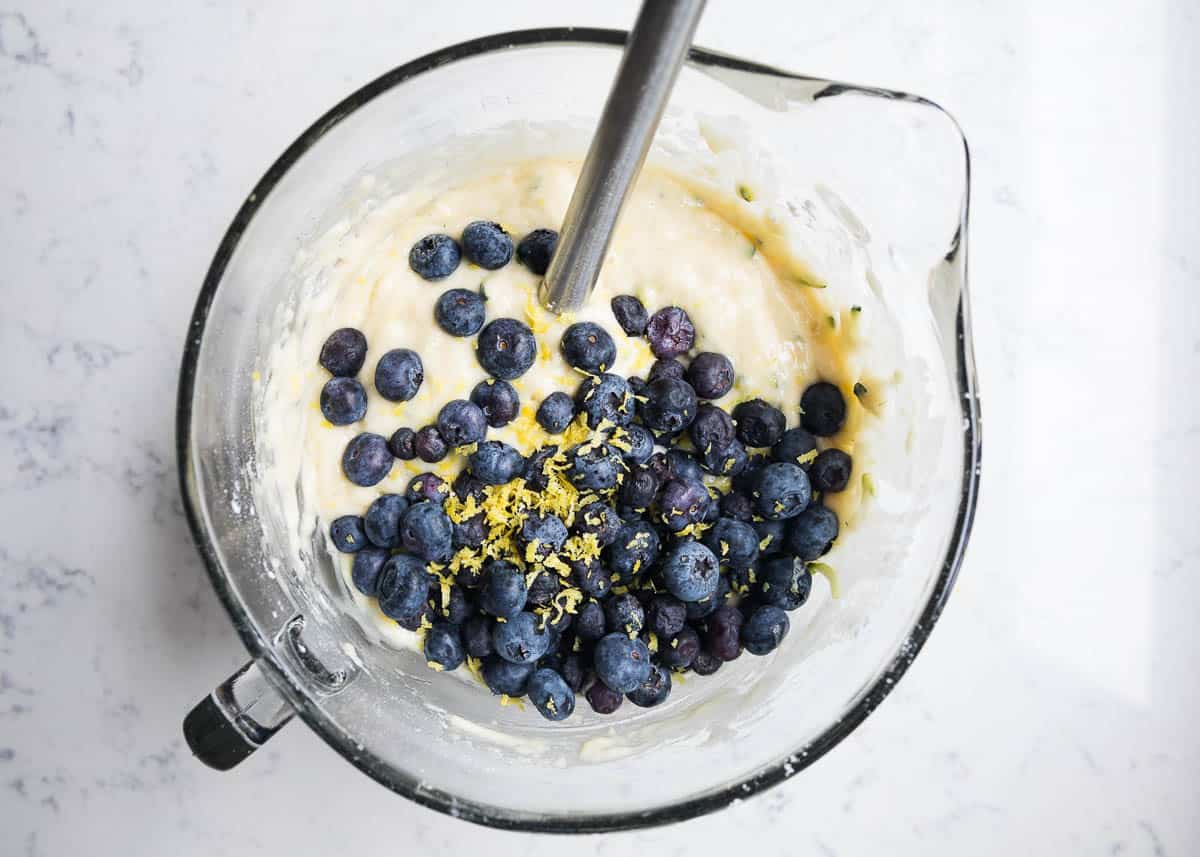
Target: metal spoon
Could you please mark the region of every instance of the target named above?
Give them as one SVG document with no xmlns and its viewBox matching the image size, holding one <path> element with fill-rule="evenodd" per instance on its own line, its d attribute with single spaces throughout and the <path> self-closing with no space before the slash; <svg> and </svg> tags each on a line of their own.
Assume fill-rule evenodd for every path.
<svg viewBox="0 0 1200 857">
<path fill-rule="evenodd" d="M 644 0 L 628 42 L 567 210 L 557 247 L 538 294 L 544 306 L 557 314 L 579 309 L 591 294 L 623 204 L 638 175 L 689 47 L 706 0 Z"/>
</svg>

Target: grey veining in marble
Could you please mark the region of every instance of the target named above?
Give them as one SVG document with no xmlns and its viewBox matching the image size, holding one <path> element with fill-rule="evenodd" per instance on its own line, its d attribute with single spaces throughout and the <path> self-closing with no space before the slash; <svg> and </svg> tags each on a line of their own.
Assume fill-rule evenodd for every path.
<svg viewBox="0 0 1200 857">
<path fill-rule="evenodd" d="M 763 855 L 1188 855 L 1200 852 L 1200 765 L 1198 656 L 1200 408 L 1200 189 L 1200 9 L 1191 0 L 1063 0 L 1059 3 L 750 1 L 711 4 L 697 43 L 810 73 L 922 92 L 953 110 L 971 141 L 975 164 L 971 257 L 978 358 L 987 421 L 984 482 L 976 532 L 958 590 L 928 646 L 889 700 L 838 750 L 779 789 L 715 816 L 645 834 L 560 840 L 484 831 L 406 803 L 371 783 L 296 723 L 236 772 L 220 775 L 194 763 L 180 737 L 180 716 L 245 656 L 210 588 L 184 524 L 172 456 L 176 372 L 193 299 L 216 244 L 250 185 L 304 126 L 353 87 L 431 48 L 493 31 L 557 23 L 626 26 L 635 3 L 460 3 L 462 13 L 434 16 L 431 4 L 375 0 L 224 2 L 13 0 L 0 4 L 0 667 L 0 855 L 170 855 L 459 853 L 585 855 L 737 853 L 753 827 Z"/>
</svg>

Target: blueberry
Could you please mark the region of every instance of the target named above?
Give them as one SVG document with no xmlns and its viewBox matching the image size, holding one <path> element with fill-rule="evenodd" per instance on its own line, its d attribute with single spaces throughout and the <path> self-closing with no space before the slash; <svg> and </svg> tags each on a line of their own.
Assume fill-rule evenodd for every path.
<svg viewBox="0 0 1200 857">
<path fill-rule="evenodd" d="M 636 635 L 640 633 L 645 624 L 645 616 L 644 611 L 636 596 L 626 593 L 621 595 L 613 596 L 605 601 L 604 608 L 607 631 L 612 632 L 619 632 L 629 635 Z"/>
<path fill-rule="evenodd" d="M 627 693 L 627 697 L 631 703 L 644 708 L 654 707 L 664 702 L 670 694 L 672 682 L 669 671 L 658 665 L 652 665 L 649 675 L 636 689 Z"/>
<path fill-rule="evenodd" d="M 660 432 L 678 432 L 687 428 L 693 421 L 697 412 L 697 401 L 695 393 L 691 386 L 682 380 L 666 378 L 661 378 L 650 383 L 647 388 L 647 401 L 641 405 L 641 413 L 644 424 L 650 429 Z"/>
<path fill-rule="evenodd" d="M 577 511 L 573 526 L 574 531 L 579 534 L 595 533 L 601 547 L 605 547 L 615 540 L 622 526 L 623 522 L 612 507 L 608 506 L 601 501 L 595 501 L 584 506 Z"/>
<path fill-rule="evenodd" d="M 401 348 L 388 351 L 378 360 L 373 381 L 379 394 L 390 401 L 399 402 L 407 401 L 415 397 L 424 380 L 423 364 L 418 354 L 410 349 Z"/>
<path fill-rule="evenodd" d="M 557 614 L 557 618 L 553 618 L 557 611 L 551 611 L 550 617 L 546 622 L 547 628 L 555 634 L 561 644 L 562 636 L 571 626 L 574 618 L 573 614 L 568 613 L 564 610 L 561 614 Z"/>
<path fill-rule="evenodd" d="M 695 337 L 695 328 L 687 313 L 679 307 L 667 307 L 657 311 L 649 318 L 646 329 L 646 336 L 649 341 L 652 352 L 659 358 L 670 358 L 684 354 L 690 350 L 693 345 Z"/>
<path fill-rule="evenodd" d="M 595 598 L 602 598 L 608 594 L 612 586 L 610 572 L 606 569 L 595 559 L 570 560 L 572 583 L 586 595 Z"/>
<path fill-rule="evenodd" d="M 583 659 L 578 653 L 568 653 L 563 659 L 562 667 L 559 671 L 567 685 L 575 694 L 582 690 L 586 676 Z"/>
<path fill-rule="evenodd" d="M 500 318 L 489 322 L 480 333 L 477 341 L 476 358 L 484 370 L 497 379 L 511 381 L 523 375 L 533 364 L 537 356 L 537 343 L 531 330 L 525 323 L 509 318 Z"/>
<path fill-rule="evenodd" d="M 764 561 L 759 565 L 756 584 L 756 596 L 761 603 L 775 606 L 788 611 L 796 609 L 806 602 L 811 591 L 812 577 L 806 567 L 790 556 L 777 556 Z"/>
<path fill-rule="evenodd" d="M 710 450 L 723 451 L 733 443 L 736 437 L 736 430 L 732 419 L 727 412 L 715 405 L 705 402 L 697 406 L 694 420 L 689 427 L 688 432 L 694 446 L 703 455 Z"/>
<path fill-rule="evenodd" d="M 667 378 L 675 380 L 683 380 L 687 371 L 682 363 L 674 359 L 669 358 L 667 359 L 659 359 L 655 361 L 647 375 L 647 381 L 651 383 L 662 378 Z"/>
<path fill-rule="evenodd" d="M 786 549 L 786 534 L 787 522 L 783 520 L 762 520 L 753 522 L 754 527 L 759 538 L 759 545 L 760 557 L 766 557 L 778 555 Z"/>
<path fill-rule="evenodd" d="M 486 484 L 479 480 L 468 469 L 464 469 L 455 477 L 452 487 L 453 492 L 457 498 L 465 503 L 468 497 L 473 497 L 478 505 L 486 499 Z"/>
<path fill-rule="evenodd" d="M 406 460 L 411 460 L 416 457 L 415 444 L 416 431 L 407 427 L 401 427 L 394 432 L 388 442 L 389 449 L 397 459 Z"/>
<path fill-rule="evenodd" d="M 511 481 L 521 474 L 525 465 L 524 457 L 514 448 L 500 441 L 483 441 L 468 458 L 468 467 L 475 478 L 487 485 L 502 485 Z"/>
<path fill-rule="evenodd" d="M 342 457 L 342 467 L 344 475 L 354 484 L 363 487 L 371 487 L 383 480 L 391 470 L 394 460 L 386 441 L 382 436 L 372 433 L 364 432 L 351 439 L 347 445 Z"/>
<path fill-rule="evenodd" d="M 839 520 L 834 511 L 822 505 L 812 505 L 790 521 L 787 533 L 787 546 L 789 551 L 798 558 L 805 561 L 815 560 L 828 552 L 839 533 Z"/>
<path fill-rule="evenodd" d="M 585 697 L 595 713 L 603 715 L 611 714 L 618 710 L 624 700 L 623 694 L 613 690 L 601 681 L 594 681 L 585 693 Z"/>
<path fill-rule="evenodd" d="M 760 605 L 753 610 L 741 628 L 741 641 L 746 650 L 755 655 L 765 655 L 777 648 L 789 631 L 790 622 L 786 612 L 779 607 L 768 605 Z"/>
<path fill-rule="evenodd" d="M 607 421 L 621 427 L 628 426 L 632 421 L 635 411 L 635 402 L 626 381 L 619 376 L 608 373 L 587 378 L 578 387 L 575 397 L 575 402 L 577 410 L 586 414 L 588 427 L 596 429 L 602 421 Z"/>
<path fill-rule="evenodd" d="M 800 404 L 801 414 L 801 426 L 816 436 L 826 437 L 834 435 L 843 427 L 846 417 L 846 402 L 841 392 L 834 384 L 827 382 L 818 382 L 809 386 L 802 395 Z"/>
<path fill-rule="evenodd" d="M 458 337 L 475 336 L 483 326 L 486 315 L 484 298 L 477 292 L 459 288 L 447 290 L 438 298 L 434 308 L 435 321 L 448 334 Z"/>
<path fill-rule="evenodd" d="M 718 580 L 716 592 L 708 598 L 693 602 L 686 602 L 687 620 L 693 623 L 710 615 L 720 606 L 725 603 L 732 591 L 732 587 L 727 576 L 721 575 Z"/>
<path fill-rule="evenodd" d="M 485 574 L 483 568 L 472 565 L 463 565 L 455 575 L 455 582 L 468 589 L 476 590 L 480 589 L 485 581 Z"/>
<path fill-rule="evenodd" d="M 639 574 L 648 572 L 660 555 L 661 543 L 657 531 L 645 521 L 636 520 L 623 525 L 612 542 L 605 550 L 603 556 L 606 564 L 623 582 L 627 582 Z"/>
<path fill-rule="evenodd" d="M 665 454 L 668 475 L 665 481 L 672 479 L 687 480 L 698 482 L 702 482 L 702 473 L 701 466 L 693 456 L 677 448 L 670 448 Z"/>
<path fill-rule="evenodd" d="M 723 661 L 701 648 L 693 660 L 691 666 L 692 671 L 701 676 L 708 676 L 714 674 L 721 666 Z"/>
<path fill-rule="evenodd" d="M 353 328 L 341 328 L 332 332 L 323 345 L 319 355 L 319 364 L 335 377 L 352 377 L 358 373 L 364 364 L 367 350 L 367 340 L 361 332 Z"/>
<path fill-rule="evenodd" d="M 660 639 L 658 656 L 664 667 L 676 670 L 685 670 L 692 665 L 700 650 L 700 641 L 697 632 L 689 626 L 683 626 L 677 635 Z"/>
<path fill-rule="evenodd" d="M 815 437 L 803 428 L 793 428 L 786 431 L 778 442 L 772 447 L 771 454 L 774 460 L 796 464 L 806 470 L 810 468 L 817 447 Z"/>
<path fill-rule="evenodd" d="M 442 460 L 448 452 L 448 445 L 436 426 L 432 425 L 421 428 L 416 432 L 414 443 L 414 449 L 421 460 L 427 463 L 435 463 Z"/>
<path fill-rule="evenodd" d="M 390 617 L 401 627 L 409 631 L 417 631 L 422 628 L 431 626 L 436 617 L 436 613 L 431 599 L 426 599 L 418 609 L 411 613 Z"/>
<path fill-rule="evenodd" d="M 741 522 L 751 522 L 753 515 L 753 505 L 750 498 L 738 492 L 731 492 L 722 496 L 719 505 L 721 515 Z"/>
<path fill-rule="evenodd" d="M 353 515 L 343 515 L 333 521 L 330 527 L 330 536 L 336 549 L 343 553 L 355 553 L 368 546 L 363 518 Z"/>
<path fill-rule="evenodd" d="M 622 446 L 626 446 L 630 448 L 621 450 L 623 458 L 630 464 L 645 464 L 653 454 L 654 444 L 653 436 L 648 429 L 640 425 L 631 425 L 625 428 L 615 431 L 609 441 L 616 445 L 619 440 Z"/>
<path fill-rule="evenodd" d="M 531 512 L 522 525 L 519 536 L 520 543 L 527 552 L 525 556 L 527 562 L 543 562 L 551 555 L 561 550 L 568 536 L 567 528 L 560 518 L 552 514 L 540 512 Z"/>
<path fill-rule="evenodd" d="M 474 550 L 480 548 L 486 539 L 488 531 L 484 513 L 481 512 L 461 522 L 452 522 L 452 545 L 454 549 L 468 548 Z"/>
<path fill-rule="evenodd" d="M 663 486 L 658 496 L 656 520 L 660 520 L 674 532 L 678 532 L 702 520 L 709 504 L 710 498 L 706 488 L 702 483 L 688 479 L 672 479 Z"/>
<path fill-rule="evenodd" d="M 482 409 L 488 425 L 494 428 L 504 427 L 518 415 L 520 402 L 518 393 L 513 386 L 506 381 L 493 379 L 489 379 L 476 384 L 470 395 L 470 401 Z"/>
<path fill-rule="evenodd" d="M 544 491 L 548 487 L 550 480 L 549 464 L 557 454 L 559 448 L 555 445 L 550 445 L 540 448 L 527 457 L 522 474 L 528 489 L 538 492 Z"/>
<path fill-rule="evenodd" d="M 620 494 L 621 503 L 627 507 L 635 510 L 644 511 L 652 504 L 659 488 L 659 482 L 653 471 L 645 466 L 634 466 L 626 476 L 622 484 Z"/>
<path fill-rule="evenodd" d="M 772 461 L 766 454 L 758 454 L 750 455 L 745 467 L 740 474 L 733 477 L 731 483 L 734 490 L 752 496 L 756 485 L 763 468 Z"/>
<path fill-rule="evenodd" d="M 424 654 L 427 662 L 439 665 L 443 671 L 454 671 L 464 662 L 466 655 L 458 625 L 439 621 L 426 631 L 424 643 Z"/>
<path fill-rule="evenodd" d="M 554 230 L 541 228 L 533 230 L 521 239 L 516 250 L 517 260 L 537 276 L 544 276 L 548 268 L 556 247 L 558 239 L 558 233 Z"/>
<path fill-rule="evenodd" d="M 409 482 L 406 488 L 405 497 L 410 505 L 427 501 L 443 506 L 449 491 L 444 479 L 431 472 L 425 472 L 413 477 Z"/>
<path fill-rule="evenodd" d="M 741 596 L 750 594 L 759 572 L 758 563 L 745 566 L 730 566 L 725 569 L 731 593 Z"/>
<path fill-rule="evenodd" d="M 747 567 L 757 559 L 759 550 L 758 544 L 759 538 L 755 529 L 749 524 L 727 518 L 720 518 L 704 536 L 704 543 L 724 565 L 741 568 Z"/>
<path fill-rule="evenodd" d="M 621 458 L 613 448 L 604 443 L 592 441 L 575 447 L 568 451 L 569 466 L 567 472 L 568 477 L 573 485 L 580 490 L 601 491 L 613 488 L 618 482 L 618 476 L 623 473 L 624 467 Z"/>
<path fill-rule="evenodd" d="M 732 389 L 735 377 L 733 365 L 725 355 L 711 352 L 702 352 L 692 359 L 688 368 L 687 379 L 701 399 L 718 399 L 725 395 Z"/>
<path fill-rule="evenodd" d="M 743 615 L 736 607 L 724 604 L 717 607 L 707 619 L 705 624 L 704 647 L 709 653 L 722 661 L 732 661 L 740 655 L 741 649 L 740 633 L 744 622 Z"/>
<path fill-rule="evenodd" d="M 521 612 L 504 621 L 496 623 L 493 629 L 493 645 L 498 655 L 512 663 L 534 663 L 549 651 L 553 640 L 551 631 L 542 627 L 540 618 L 531 612 Z"/>
<path fill-rule="evenodd" d="M 716 523 L 721 516 L 720 512 L 719 493 L 715 487 L 713 488 L 707 488 L 708 500 L 701 522 L 702 523 L 710 526 Z"/>
<path fill-rule="evenodd" d="M 560 721 L 566 719 L 573 713 L 575 706 L 575 694 L 561 675 L 550 669 L 538 669 L 533 673 L 528 682 L 527 691 L 530 700 L 542 716 L 551 721 Z"/>
<path fill-rule="evenodd" d="M 462 231 L 462 253 L 469 261 L 487 270 L 496 270 L 507 264 L 513 258 L 514 248 L 511 237 L 498 223 L 487 221 L 473 221 Z"/>
<path fill-rule="evenodd" d="M 845 489 L 850 479 L 852 468 L 852 461 L 850 456 L 842 450 L 830 448 L 820 452 L 814 460 L 809 470 L 809 476 L 814 489 L 823 492 L 839 492 Z"/>
<path fill-rule="evenodd" d="M 561 590 L 560 579 L 556 573 L 548 571 L 538 573 L 528 588 L 527 603 L 537 606 L 545 606 L 551 602 Z"/>
<path fill-rule="evenodd" d="M 632 376 L 627 379 L 627 384 L 632 394 L 636 397 L 645 398 L 647 384 L 646 380 L 636 376 Z"/>
<path fill-rule="evenodd" d="M 440 409 L 437 420 L 437 429 L 449 447 L 455 448 L 483 441 L 487 430 L 487 422 L 484 412 L 478 405 L 466 400 L 456 399 L 447 403 Z"/>
<path fill-rule="evenodd" d="M 475 614 L 467 619 L 463 624 L 461 632 L 465 650 L 469 656 L 477 658 L 485 658 L 494 653 L 491 636 L 493 621 L 489 618 L 481 614 Z"/>
<path fill-rule="evenodd" d="M 663 593 L 653 595 L 646 610 L 647 627 L 661 639 L 667 639 L 679 633 L 684 626 L 686 619 L 686 608 L 683 602 L 671 595 Z"/>
<path fill-rule="evenodd" d="M 439 591 L 436 596 L 436 606 L 444 618 L 453 625 L 460 625 L 473 615 L 477 615 L 475 606 L 469 599 L 463 587 L 456 583 L 450 585 L 444 594 Z"/>
<path fill-rule="evenodd" d="M 527 601 L 527 589 L 524 575 L 518 567 L 505 560 L 489 560 L 484 567 L 485 579 L 479 598 L 480 607 L 491 615 L 507 619 L 515 616 L 523 610 Z"/>
<path fill-rule="evenodd" d="M 616 358 L 616 346 L 610 334 L 597 324 L 590 322 L 577 322 L 567 328 L 560 341 L 560 350 L 568 365 L 591 374 L 601 374 L 613 366 Z"/>
<path fill-rule="evenodd" d="M 648 324 L 649 316 L 645 307 L 639 299 L 631 295 L 620 295 L 613 298 L 610 303 L 611 309 L 616 320 L 627 336 L 633 337 L 643 335 Z"/>
<path fill-rule="evenodd" d="M 771 520 L 779 520 L 795 517 L 807 507 L 811 498 L 811 488 L 808 475 L 797 465 L 781 462 L 774 462 L 764 467 L 760 473 L 753 494 L 756 512 L 762 517 Z"/>
<path fill-rule="evenodd" d="M 739 475 L 748 466 L 749 458 L 745 448 L 739 441 L 735 440 L 721 452 L 711 447 L 701 459 L 705 470 L 719 476 L 733 477 Z"/>
<path fill-rule="evenodd" d="M 693 541 L 684 541 L 670 551 L 663 562 L 661 572 L 668 591 L 683 602 L 698 602 L 711 597 L 717 590 L 719 575 L 719 563 L 713 553 L 701 543 Z"/>
<path fill-rule="evenodd" d="M 381 548 L 396 548 L 400 546 L 399 527 L 401 519 L 410 505 L 404 496 L 393 494 L 383 494 L 371 503 L 364 517 L 365 534 L 372 544 Z"/>
<path fill-rule="evenodd" d="M 574 403 L 571 397 L 566 393 L 560 391 L 549 394 L 540 404 L 536 413 L 536 421 L 547 432 L 553 434 L 559 434 L 566 430 L 575 417 Z"/>
<path fill-rule="evenodd" d="M 377 579 L 377 595 L 380 609 L 388 617 L 394 619 L 412 616 L 420 612 L 428 595 L 432 579 L 419 557 L 406 554 L 396 554 L 386 561 Z"/>
<path fill-rule="evenodd" d="M 575 632 L 583 642 L 588 643 L 594 642 L 606 634 L 606 620 L 603 608 L 599 602 L 591 600 L 581 606 L 578 611 L 575 623 Z"/>
<path fill-rule="evenodd" d="M 422 238 L 414 244 L 410 251 L 409 258 L 410 268 L 422 278 L 429 281 L 441 280 L 451 275 L 460 264 L 461 252 L 458 242 L 446 234 L 431 234 Z"/>
<path fill-rule="evenodd" d="M 786 421 L 782 411 L 761 399 L 753 399 L 739 404 L 733 411 L 733 418 L 737 428 L 737 436 L 747 447 L 770 447 L 779 442 L 785 429 Z"/>
<path fill-rule="evenodd" d="M 452 556 L 452 526 L 448 517 L 439 505 L 429 502 L 423 502 L 412 506 L 405 512 L 400 525 L 400 535 L 404 548 L 429 562 L 447 563 Z"/>
<path fill-rule="evenodd" d="M 594 668 L 599 679 L 612 690 L 622 693 L 627 693 L 637 688 L 649 676 L 652 664 L 649 651 L 645 643 L 639 638 L 630 638 L 626 633 L 614 632 L 606 635 L 596 643 L 593 658 Z"/>
<path fill-rule="evenodd" d="M 341 377 L 333 377 L 325 383 L 320 394 L 319 403 L 322 414 L 329 423 L 339 426 L 351 424 L 365 417 L 367 409 L 367 394 L 362 385 L 355 378 Z"/>
<path fill-rule="evenodd" d="M 377 584 L 382 568 L 391 555 L 388 550 L 371 547 L 366 547 L 355 554 L 351 571 L 351 579 L 356 588 L 364 595 L 370 597 L 375 597 L 377 593 Z"/>
<path fill-rule="evenodd" d="M 519 697 L 525 694 L 529 679 L 536 666 L 532 663 L 515 664 L 496 655 L 492 655 L 484 660 L 481 672 L 484 682 L 493 694 Z"/>
</svg>

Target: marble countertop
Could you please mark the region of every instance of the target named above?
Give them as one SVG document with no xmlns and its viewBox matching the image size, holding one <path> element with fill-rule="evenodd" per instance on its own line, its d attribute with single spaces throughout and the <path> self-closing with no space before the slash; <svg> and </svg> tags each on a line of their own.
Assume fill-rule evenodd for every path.
<svg viewBox="0 0 1200 857">
<path fill-rule="evenodd" d="M 627 25 L 634 3 L 458 3 L 435 15 L 429 3 L 292 1 L 162 3 L 148 0 L 12 0 L 0 6 L 0 344 L 0 853 L 7 855 L 143 855 L 464 853 L 562 855 L 730 853 L 753 840 L 758 855 L 991 854 L 1189 855 L 1200 851 L 1195 799 L 1200 787 L 1198 648 L 1200 401 L 1200 249 L 1199 9 L 1189 0 L 1032 2 L 711 2 L 697 42 L 804 72 L 921 92 L 948 107 L 963 124 L 974 154 L 971 272 L 986 429 L 984 481 L 977 525 L 958 589 L 924 652 L 887 702 L 837 750 L 782 787 L 718 815 L 646 833 L 569 840 L 492 832 L 408 804 L 363 777 L 297 723 L 234 773 L 218 774 L 193 761 L 180 736 L 180 716 L 245 656 L 208 583 L 182 517 L 173 457 L 175 377 L 193 299 L 217 241 L 254 180 L 305 125 L 350 89 L 429 49 L 493 31 L 554 24 Z"/>
</svg>

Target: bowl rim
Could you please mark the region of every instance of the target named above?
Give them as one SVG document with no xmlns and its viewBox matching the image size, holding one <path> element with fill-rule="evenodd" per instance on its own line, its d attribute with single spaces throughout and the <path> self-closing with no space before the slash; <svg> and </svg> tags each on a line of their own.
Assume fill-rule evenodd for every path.
<svg viewBox="0 0 1200 857">
<path fill-rule="evenodd" d="M 342 756 L 387 788 L 417 803 L 457 818 L 506 830 L 559 833 L 614 832 L 672 823 L 709 813 L 773 787 L 817 761 L 862 723 L 892 691 L 926 642 L 947 601 L 961 567 L 977 504 L 981 457 L 980 404 L 971 342 L 966 250 L 970 187 L 970 154 L 967 142 L 955 118 L 933 101 L 900 91 L 835 82 L 793 73 L 710 50 L 691 47 L 688 65 L 721 68 L 824 85 L 814 89 L 813 100 L 847 93 L 916 103 L 936 109 L 952 122 L 963 144 L 965 181 L 958 226 L 945 261 L 962 266 L 962 285 L 956 318 L 956 379 L 963 419 L 963 477 L 953 531 L 939 574 L 915 623 L 888 662 L 845 713 L 810 742 L 730 785 L 651 810 L 574 815 L 542 815 L 490 806 L 426 787 L 364 750 L 317 707 L 290 668 L 255 630 L 248 614 L 230 584 L 205 523 L 192 474 L 191 421 L 198 362 L 208 314 L 230 258 L 259 207 L 291 167 L 333 127 L 378 96 L 412 78 L 454 62 L 514 49 L 551 46 L 622 47 L 628 31 L 585 27 L 549 27 L 492 34 L 441 48 L 397 67 L 357 89 L 318 118 L 271 165 L 241 205 L 218 246 L 202 284 L 188 328 L 180 371 L 176 412 L 176 455 L 184 512 L 214 588 L 247 649 L 311 729 Z"/>
</svg>

